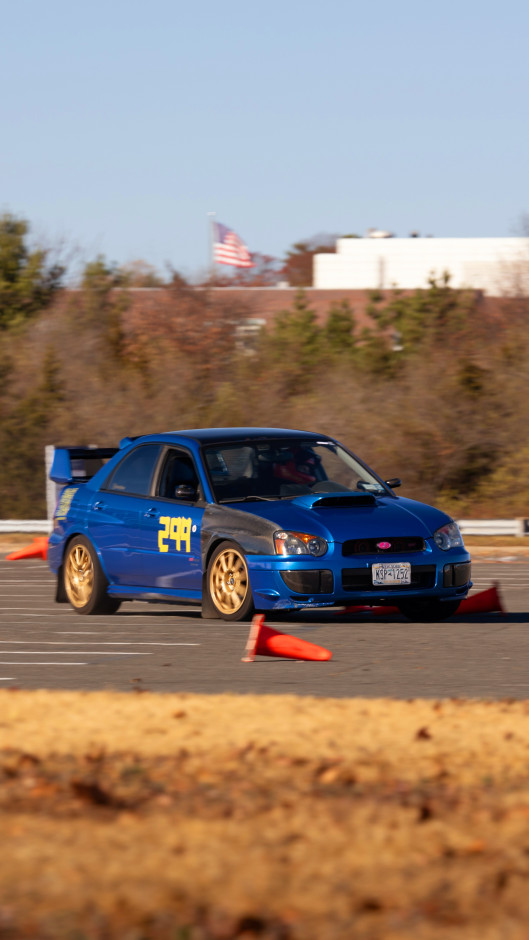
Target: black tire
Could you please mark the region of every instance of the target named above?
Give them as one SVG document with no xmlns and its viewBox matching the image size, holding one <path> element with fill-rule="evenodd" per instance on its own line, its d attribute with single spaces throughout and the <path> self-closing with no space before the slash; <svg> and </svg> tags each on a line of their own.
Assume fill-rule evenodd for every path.
<svg viewBox="0 0 529 940">
<path fill-rule="evenodd" d="M 254 604 L 250 585 L 247 565 L 243 551 L 237 543 L 230 541 L 224 541 L 218 545 L 212 554 L 208 565 L 204 584 L 202 614 L 203 618 L 218 619 L 229 621 L 242 621 L 250 619 L 254 611 Z"/>
<path fill-rule="evenodd" d="M 69 602 L 77 613 L 86 615 L 97 614 L 110 614 L 115 612 L 119 609 L 121 602 L 117 599 L 109 597 L 107 592 L 108 582 L 102 570 L 95 550 L 91 543 L 85 536 L 77 535 L 72 538 L 66 549 L 62 571 L 64 591 Z"/>
<path fill-rule="evenodd" d="M 66 604 L 69 603 L 69 600 L 65 590 L 64 579 L 63 566 L 61 566 L 57 575 L 55 599 L 56 603 Z"/>
<path fill-rule="evenodd" d="M 416 622 L 439 622 L 447 619 L 455 614 L 460 604 L 460 600 L 443 602 L 438 599 L 432 598 L 430 599 L 424 599 L 404 601 L 398 604 L 399 609 L 404 616 L 411 621 Z"/>
</svg>

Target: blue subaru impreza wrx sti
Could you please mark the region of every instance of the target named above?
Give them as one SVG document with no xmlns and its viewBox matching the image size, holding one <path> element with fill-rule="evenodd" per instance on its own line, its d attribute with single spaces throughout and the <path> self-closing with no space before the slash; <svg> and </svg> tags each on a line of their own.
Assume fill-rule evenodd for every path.
<svg viewBox="0 0 529 940">
<path fill-rule="evenodd" d="M 201 604 L 203 617 L 234 621 L 247 619 L 256 611 L 278 611 L 346 605 L 396 605 L 408 619 L 435 621 L 451 616 L 471 587 L 471 562 L 456 522 L 438 509 L 394 494 L 401 480 L 384 481 L 346 447 L 328 436 L 304 431 L 267 428 L 227 428 L 188 430 L 124 439 L 118 448 L 57 447 L 50 477 L 61 487 L 48 548 L 48 563 L 57 577 L 57 602 L 69 602 L 79 614 L 112 613 L 126 600 Z"/>
</svg>

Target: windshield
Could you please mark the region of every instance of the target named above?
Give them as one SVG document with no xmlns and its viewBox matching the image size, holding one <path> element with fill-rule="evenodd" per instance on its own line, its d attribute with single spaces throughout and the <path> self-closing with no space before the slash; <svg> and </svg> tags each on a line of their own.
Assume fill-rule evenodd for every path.
<svg viewBox="0 0 529 940">
<path fill-rule="evenodd" d="M 368 469 L 340 446 L 332 443 L 282 439 L 270 440 L 262 441 L 211 445 L 204 449 L 205 460 L 216 501 L 223 502 L 262 499 L 292 498 L 304 494 L 362 490 L 379 495 L 387 493 L 386 489 Z"/>
</svg>

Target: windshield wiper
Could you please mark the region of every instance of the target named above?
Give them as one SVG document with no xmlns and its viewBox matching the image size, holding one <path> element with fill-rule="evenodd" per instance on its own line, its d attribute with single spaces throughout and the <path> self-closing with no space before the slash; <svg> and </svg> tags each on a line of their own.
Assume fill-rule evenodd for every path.
<svg viewBox="0 0 529 940">
<path fill-rule="evenodd" d="M 240 496 L 228 498 L 225 498 L 218 500 L 219 504 L 230 503 L 234 502 L 257 501 L 272 501 L 280 497 L 272 496 L 247 495 L 245 496 Z"/>
</svg>

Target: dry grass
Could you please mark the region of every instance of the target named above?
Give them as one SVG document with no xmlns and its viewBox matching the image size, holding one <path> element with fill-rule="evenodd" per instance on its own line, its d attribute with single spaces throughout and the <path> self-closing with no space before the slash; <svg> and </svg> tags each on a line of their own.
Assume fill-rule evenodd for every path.
<svg viewBox="0 0 529 940">
<path fill-rule="evenodd" d="M 290 940 L 369 938 L 440 940 L 448 935 L 466 940 L 526 940 L 529 915 L 529 702 L 400 702 L 279 697 L 27 692 L 0 691 L 0 938 L 51 940 L 226 940 L 257 937 Z"/>
</svg>

